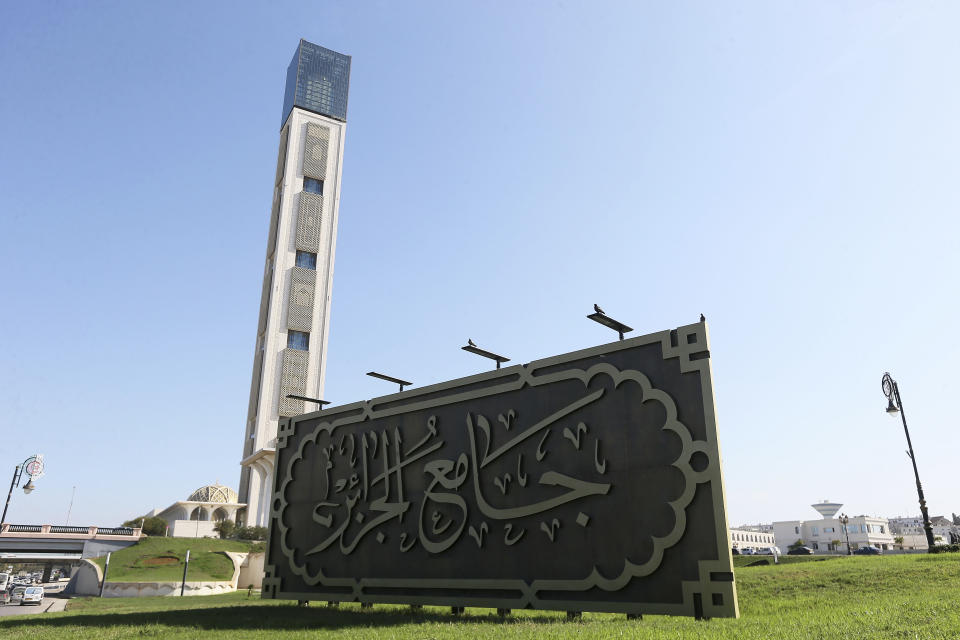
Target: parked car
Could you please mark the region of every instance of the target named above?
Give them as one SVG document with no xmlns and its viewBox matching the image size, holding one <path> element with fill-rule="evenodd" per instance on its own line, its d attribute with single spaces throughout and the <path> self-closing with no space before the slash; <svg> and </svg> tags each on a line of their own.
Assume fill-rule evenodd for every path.
<svg viewBox="0 0 960 640">
<path fill-rule="evenodd" d="M 19 604 L 21 601 L 26 590 L 26 587 L 21 586 L 17 586 L 11 591 L 10 604 Z"/>
<path fill-rule="evenodd" d="M 10 603 L 11 596 L 9 590 L 0 590 L 0 605 L 5 605 Z"/>
<path fill-rule="evenodd" d="M 865 546 L 861 547 L 854 551 L 854 554 L 861 555 L 878 555 L 882 554 L 882 550 L 880 548 L 872 546 Z"/>
<path fill-rule="evenodd" d="M 731 550 L 731 554 L 734 555 L 741 555 L 741 551 L 736 547 L 732 547 Z"/>
<path fill-rule="evenodd" d="M 768 548 L 763 548 L 759 549 L 756 551 L 756 555 L 773 555 L 773 552 L 771 548 L 767 547 Z"/>
<path fill-rule="evenodd" d="M 755 552 L 753 548 L 748 547 L 746 548 L 741 549 L 741 554 L 744 555 L 755 555 Z"/>
<path fill-rule="evenodd" d="M 26 587 L 21 599 L 21 605 L 34 604 L 41 605 L 44 598 L 44 589 L 42 586 Z"/>
<path fill-rule="evenodd" d="M 812 549 L 803 545 L 798 547 L 793 547 L 788 551 L 788 555 L 811 555 L 814 553 Z"/>
</svg>

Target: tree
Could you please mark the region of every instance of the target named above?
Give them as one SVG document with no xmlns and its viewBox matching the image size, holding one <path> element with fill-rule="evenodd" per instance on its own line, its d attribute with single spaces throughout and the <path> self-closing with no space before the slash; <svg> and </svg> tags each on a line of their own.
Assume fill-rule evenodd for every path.
<svg viewBox="0 0 960 640">
<path fill-rule="evenodd" d="M 798 539 L 787 547 L 790 549 L 801 547 L 805 545 L 805 543 L 802 539 Z"/>
<path fill-rule="evenodd" d="M 214 530 L 217 531 L 222 539 L 230 538 L 234 533 L 237 527 L 235 522 L 229 519 L 225 519 L 214 524 Z"/>
<path fill-rule="evenodd" d="M 135 528 L 139 527 L 145 535 L 156 536 L 161 536 L 165 535 L 167 527 L 167 522 L 163 518 L 156 516 L 148 517 L 143 516 L 127 521 L 122 524 L 123 527 L 131 527 Z"/>
<path fill-rule="evenodd" d="M 834 540 L 832 540 L 831 543 L 833 550 L 838 550 L 842 543 L 842 541 L 838 539 Z"/>
<path fill-rule="evenodd" d="M 894 543 L 900 547 L 902 550 L 904 542 L 904 537 L 902 536 L 897 536 L 895 537 L 894 538 Z"/>
</svg>

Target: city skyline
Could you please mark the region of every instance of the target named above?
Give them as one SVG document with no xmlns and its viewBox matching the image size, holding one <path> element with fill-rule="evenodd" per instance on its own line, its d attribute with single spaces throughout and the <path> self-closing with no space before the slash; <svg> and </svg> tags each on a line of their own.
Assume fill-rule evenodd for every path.
<svg viewBox="0 0 960 640">
<path fill-rule="evenodd" d="M 378 370 L 421 386 L 484 371 L 488 363 L 459 349 L 469 339 L 518 363 L 607 342 L 616 336 L 584 318 L 596 303 L 643 335 L 708 318 L 729 524 L 803 519 L 812 501 L 828 496 L 853 513 L 888 517 L 918 514 L 916 491 L 900 420 L 887 417 L 880 380 L 886 370 L 898 380 L 931 515 L 960 511 L 952 469 L 955 435 L 948 368 L 960 350 L 957 336 L 938 325 L 960 313 L 954 290 L 960 271 L 953 239 L 959 231 L 953 155 L 960 141 L 960 89 L 950 80 L 960 47 L 951 30 L 960 9 L 945 1 L 903 11 L 895 5 L 815 4 L 801 8 L 749 3 L 737 10 L 688 2 L 656 7 L 614 2 L 601 12 L 586 6 L 534 3 L 505 10 L 501 5 L 323 6 L 323 21 L 292 17 L 315 15 L 315 3 L 290 2 L 284 8 L 106 4 L 90 7 L 41 2 L 0 8 L 0 140 L 0 254 L 6 257 L 0 365 L 0 474 L 39 451 L 48 467 L 31 495 L 13 494 L 10 522 L 63 523 L 76 485 L 70 523 L 114 525 L 217 481 L 233 486 L 239 474 L 237 438 L 245 422 L 277 146 L 277 111 L 291 49 L 301 38 L 352 55 L 349 142 L 346 146 L 324 399 L 341 404 L 392 393 L 394 387 L 364 375 Z"/>
</svg>

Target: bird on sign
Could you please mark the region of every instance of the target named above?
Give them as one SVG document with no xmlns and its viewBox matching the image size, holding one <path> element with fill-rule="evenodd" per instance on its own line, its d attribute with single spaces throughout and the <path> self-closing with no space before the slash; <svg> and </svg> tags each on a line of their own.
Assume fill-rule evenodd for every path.
<svg viewBox="0 0 960 640">
<path fill-rule="evenodd" d="M 595 312 L 600 314 L 605 315 L 605 312 L 596 304 L 594 304 L 593 307 L 595 311 Z"/>
<path fill-rule="evenodd" d="M 476 344 L 472 341 L 473 340 L 468 338 L 468 346 L 475 347 L 476 347 Z"/>
<path fill-rule="evenodd" d="M 705 315 L 701 313 L 700 316 L 700 322 L 705 322 Z"/>
</svg>

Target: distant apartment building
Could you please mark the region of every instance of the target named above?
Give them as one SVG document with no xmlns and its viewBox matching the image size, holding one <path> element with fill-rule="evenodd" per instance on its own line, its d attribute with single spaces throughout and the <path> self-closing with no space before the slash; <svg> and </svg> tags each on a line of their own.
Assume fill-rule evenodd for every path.
<svg viewBox="0 0 960 640">
<path fill-rule="evenodd" d="M 935 542 L 938 544 L 950 544 L 954 540 L 960 539 L 960 526 L 955 525 L 951 520 L 942 516 L 932 516 L 930 519 Z"/>
<path fill-rule="evenodd" d="M 861 515 L 849 517 L 846 526 L 835 516 L 843 504 L 824 502 L 812 505 L 823 517 L 816 520 L 779 521 L 772 523 L 776 546 L 784 553 L 788 552 L 790 547 L 798 542 L 816 551 L 826 553 L 830 552 L 845 553 L 848 549 L 855 550 L 864 546 L 873 546 L 886 550 L 893 548 L 894 542 L 889 522 L 886 518 Z"/>
<path fill-rule="evenodd" d="M 747 527 L 735 528 L 729 530 L 732 547 L 740 550 L 745 549 L 750 549 L 757 550 L 768 549 L 775 546 L 775 537 L 772 530 L 772 525 L 768 525 L 772 531 L 767 532 L 757 530 L 763 525 L 748 528 Z"/>
<path fill-rule="evenodd" d="M 773 524 L 760 524 L 748 525 L 742 525 L 736 528 L 739 530 L 753 532 L 768 533 L 773 534 Z"/>
<path fill-rule="evenodd" d="M 928 548 L 922 517 L 918 516 L 911 516 L 905 517 L 899 516 L 889 520 L 890 529 L 896 538 L 901 536 L 904 540 L 901 546 L 905 549 L 924 549 Z M 935 542 L 939 544 L 950 544 L 952 540 L 960 540 L 960 526 L 953 524 L 952 520 L 941 516 L 932 516 L 930 520 Z"/>
</svg>

